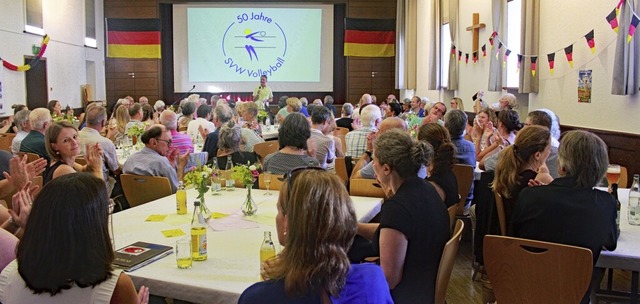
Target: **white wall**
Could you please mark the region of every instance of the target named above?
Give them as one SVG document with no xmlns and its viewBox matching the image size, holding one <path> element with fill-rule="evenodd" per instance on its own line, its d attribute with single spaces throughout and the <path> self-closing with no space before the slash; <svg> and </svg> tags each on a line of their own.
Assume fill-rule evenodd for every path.
<svg viewBox="0 0 640 304">
<path fill-rule="evenodd" d="M 616 34 L 611 29 L 605 18 L 617 3 L 595 0 L 572 1 L 541 1 L 540 36 L 540 52 L 537 67 L 537 74 L 540 78 L 540 89 L 538 94 L 518 95 L 520 115 L 525 115 L 528 111 L 543 108 L 551 108 L 561 119 L 561 123 L 565 125 L 640 134 L 640 91 L 634 96 L 611 96 L 612 69 L 614 58 Z M 494 103 L 504 92 L 487 92 L 489 69 L 489 58 L 480 58 L 477 64 L 464 64 L 464 54 L 459 71 L 459 88 L 454 94 L 463 98 L 466 109 L 471 110 L 471 96 L 479 89 L 485 89 L 485 102 Z M 463 51 L 471 51 L 471 33 L 465 30 L 471 23 L 471 17 L 474 12 L 480 13 L 480 21 L 486 24 L 486 28 L 480 31 L 480 46 L 486 43 L 492 29 L 490 0 L 460 1 L 458 32 L 458 45 Z M 418 60 L 418 86 L 415 93 L 420 96 L 427 96 L 432 100 L 441 100 L 448 104 L 449 94 L 442 91 L 431 91 L 427 89 L 428 69 L 428 62 Z M 593 69 L 592 102 L 587 104 L 577 103 L 578 71 L 582 69 Z M 563 51 L 556 52 L 554 76 L 550 75 L 546 56 L 549 52 L 563 48 L 574 43 L 574 69 L 569 66 Z M 583 36 L 591 29 L 595 29 L 596 54 L 592 54 Z M 428 39 L 430 22 L 419 24 L 423 39 Z M 428 49 L 418 47 L 418 58 L 428 58 Z M 419 12 L 419 16 L 428 16 L 428 9 Z M 637 32 L 634 39 L 640 39 L 640 32 Z M 515 56 L 518 51 L 512 50 L 511 56 Z"/>
<path fill-rule="evenodd" d="M 95 76 L 94 99 L 106 99 L 104 52 L 104 28 L 103 7 L 102 0 L 96 0 L 96 23 L 97 49 L 84 47 L 84 0 L 58 0 L 54 1 L 43 1 L 43 24 L 44 30 L 51 38 L 44 56 L 47 60 L 47 80 L 49 88 L 49 99 L 55 99 L 60 100 L 63 106 L 81 107 L 80 86 L 87 83 L 86 61 L 93 61 L 95 65 Z M 36 35 L 23 33 L 24 27 L 24 1 L 18 0 L 0 0 L 0 42 L 0 57 L 16 65 L 22 65 L 25 55 L 32 55 L 32 44 L 40 45 L 42 38 Z M 4 82 L 4 98 L 7 108 L 12 104 L 26 104 L 26 96 L 25 73 L 11 71 L 6 68 L 3 72 Z"/>
</svg>

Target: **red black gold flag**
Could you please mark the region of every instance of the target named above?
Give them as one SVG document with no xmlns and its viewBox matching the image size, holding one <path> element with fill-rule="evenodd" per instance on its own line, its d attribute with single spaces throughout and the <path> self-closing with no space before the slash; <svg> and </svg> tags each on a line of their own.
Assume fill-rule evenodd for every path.
<svg viewBox="0 0 640 304">
<path fill-rule="evenodd" d="M 565 51 L 566 57 L 571 68 L 573 68 L 573 60 L 572 56 L 573 50 L 573 45 L 569 45 L 564 49 Z"/>
<path fill-rule="evenodd" d="M 625 0 L 620 0 L 616 7 L 616 15 L 619 15 L 619 10 L 620 12 L 621 7 Z"/>
<path fill-rule="evenodd" d="M 615 7 L 611 12 L 606 18 L 609 23 L 610 24 L 612 29 L 617 33 L 618 33 L 618 28 L 619 26 L 616 11 Z"/>
<path fill-rule="evenodd" d="M 537 56 L 532 56 L 530 57 L 531 63 L 531 73 L 534 78 L 536 74 L 536 68 Z"/>
<path fill-rule="evenodd" d="M 594 52 L 595 54 L 595 45 L 594 34 L 594 30 L 592 30 L 587 34 L 586 33 L 585 38 L 593 54 Z"/>
<path fill-rule="evenodd" d="M 452 46 L 451 51 L 452 58 L 453 56 L 455 59 L 456 52 L 456 48 L 453 44 Z"/>
<path fill-rule="evenodd" d="M 506 49 L 503 59 L 503 67 L 506 66 L 507 60 L 508 60 L 508 56 L 511 54 L 511 50 L 510 49 Z"/>
<path fill-rule="evenodd" d="M 344 56 L 365 57 L 391 57 L 395 56 L 395 19 L 365 19 L 345 18 L 344 55 Z"/>
<path fill-rule="evenodd" d="M 633 12 L 631 23 L 630 22 L 627 39 L 628 44 L 631 40 L 635 32 L 637 27 L 640 22 L 640 18 L 634 13 Z"/>
<path fill-rule="evenodd" d="M 483 57 L 486 57 L 486 44 L 483 44 L 481 48 L 483 55 Z"/>
<path fill-rule="evenodd" d="M 161 58 L 161 46 L 160 48 L 161 36 L 160 32 L 161 26 L 160 19 L 125 19 L 107 18 L 107 57 L 114 58 Z"/>
<path fill-rule="evenodd" d="M 500 51 L 503 45 L 504 44 L 500 41 L 498 45 L 498 51 L 496 53 L 496 59 L 500 59 L 499 58 Z"/>
<path fill-rule="evenodd" d="M 550 70 L 550 74 L 553 75 L 554 73 L 554 63 L 555 53 L 551 53 L 547 54 L 547 56 Z"/>
<path fill-rule="evenodd" d="M 478 57 L 478 52 L 476 51 L 475 50 L 472 54 L 473 62 L 474 64 L 477 63 Z"/>
<path fill-rule="evenodd" d="M 461 61 L 462 55 L 462 51 L 459 50 L 458 53 L 458 61 Z"/>
<path fill-rule="evenodd" d="M 517 57 L 517 70 L 519 71 L 521 67 L 523 56 L 524 55 L 518 54 Z"/>
<path fill-rule="evenodd" d="M 489 39 L 489 44 L 490 42 L 491 49 L 493 49 L 494 43 L 493 37 L 492 35 Z"/>
<path fill-rule="evenodd" d="M 469 58 L 469 54 L 467 53 L 465 53 L 465 64 L 468 64 Z"/>
</svg>

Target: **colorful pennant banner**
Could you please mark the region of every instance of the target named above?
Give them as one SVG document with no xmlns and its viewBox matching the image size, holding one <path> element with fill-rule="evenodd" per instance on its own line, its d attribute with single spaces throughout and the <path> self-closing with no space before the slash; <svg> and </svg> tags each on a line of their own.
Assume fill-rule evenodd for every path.
<svg viewBox="0 0 640 304">
<path fill-rule="evenodd" d="M 7 61 L 0 58 L 4 67 L 10 70 L 15 71 L 27 71 L 39 63 L 47 48 L 50 38 L 48 35 L 45 35 L 41 43 L 40 49 L 36 57 L 30 60 L 28 64 L 17 66 Z"/>
</svg>

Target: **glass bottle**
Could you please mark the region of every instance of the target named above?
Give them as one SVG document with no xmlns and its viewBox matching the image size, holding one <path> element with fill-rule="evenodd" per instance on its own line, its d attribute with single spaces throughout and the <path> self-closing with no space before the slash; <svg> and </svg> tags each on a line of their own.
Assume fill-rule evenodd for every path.
<svg viewBox="0 0 640 304">
<path fill-rule="evenodd" d="M 260 250 L 260 271 L 262 275 L 264 273 L 264 269 L 265 261 L 266 261 L 276 256 L 276 251 L 275 247 L 271 238 L 271 232 L 269 231 L 264 231 L 264 237 Z"/>
<path fill-rule="evenodd" d="M 212 195 L 220 195 L 221 193 L 221 178 L 217 163 L 217 159 L 215 156 L 212 161 L 212 165 L 211 186 L 211 191 Z"/>
<path fill-rule="evenodd" d="M 231 155 L 227 155 L 227 161 L 225 170 L 226 172 L 226 185 L 227 191 L 234 191 L 235 189 L 235 180 L 234 180 L 232 175 L 233 169 L 233 164 Z"/>
<path fill-rule="evenodd" d="M 178 189 L 176 192 L 176 202 L 177 214 L 179 215 L 183 215 L 187 213 L 187 196 L 184 184 L 181 180 L 178 185 Z"/>
<path fill-rule="evenodd" d="M 611 183 L 612 194 L 615 199 L 616 203 L 616 207 L 617 211 L 616 216 L 616 237 L 619 237 L 620 233 L 620 212 L 621 204 L 618 198 L 618 185 L 617 183 L 613 183 L 612 185 Z"/>
<path fill-rule="evenodd" d="M 207 259 L 207 232 L 206 223 L 200 207 L 200 202 L 196 200 L 194 203 L 194 211 L 191 224 L 191 236 L 192 240 L 191 244 L 192 248 L 192 259 L 195 261 L 203 261 Z"/>
<path fill-rule="evenodd" d="M 640 181 L 639 182 L 640 175 L 635 173 L 632 186 L 629 193 L 628 206 L 628 220 L 630 225 L 640 225 L 640 208 L 639 204 L 640 198 L 640 191 L 639 187 Z"/>
</svg>

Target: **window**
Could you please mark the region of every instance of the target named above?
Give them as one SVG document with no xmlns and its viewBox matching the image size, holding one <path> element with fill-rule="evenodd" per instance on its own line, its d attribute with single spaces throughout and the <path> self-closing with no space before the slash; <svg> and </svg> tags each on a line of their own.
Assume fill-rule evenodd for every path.
<svg viewBox="0 0 640 304">
<path fill-rule="evenodd" d="M 31 33 L 40 35 L 44 35 L 43 23 L 42 4 L 42 0 L 25 0 L 25 27 L 24 32 Z"/>
<path fill-rule="evenodd" d="M 441 26 L 441 40 L 440 51 L 441 73 L 441 83 L 442 87 L 448 87 L 449 65 L 449 61 L 451 56 L 451 40 L 449 23 L 446 23 Z"/>
<path fill-rule="evenodd" d="M 521 43 L 520 45 L 521 35 L 521 0 L 512 0 L 507 3 L 507 27 L 506 25 L 507 32 L 506 41 L 504 41 L 511 52 L 508 58 L 506 68 L 507 87 L 513 88 L 517 88 L 519 84 L 519 73 L 517 65 L 518 58 L 517 58 L 520 51 Z M 531 54 L 522 54 L 526 56 Z M 523 57 L 523 65 L 525 60 Z"/>
<path fill-rule="evenodd" d="M 85 0 L 85 46 L 96 48 L 97 47 L 96 36 L 96 27 L 95 22 L 96 24 L 95 11 L 95 0 Z"/>
</svg>

